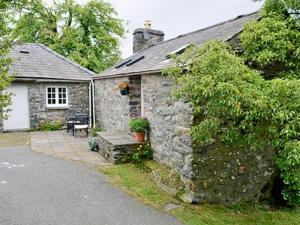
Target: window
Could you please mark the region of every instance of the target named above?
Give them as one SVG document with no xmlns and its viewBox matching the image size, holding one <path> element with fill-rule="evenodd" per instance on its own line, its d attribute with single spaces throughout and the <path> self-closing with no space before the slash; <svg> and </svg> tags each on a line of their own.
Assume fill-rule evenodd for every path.
<svg viewBox="0 0 300 225">
<path fill-rule="evenodd" d="M 47 97 L 46 99 L 47 107 L 64 107 L 68 105 L 67 92 L 67 87 L 47 87 L 47 94 L 46 92 Z"/>
</svg>

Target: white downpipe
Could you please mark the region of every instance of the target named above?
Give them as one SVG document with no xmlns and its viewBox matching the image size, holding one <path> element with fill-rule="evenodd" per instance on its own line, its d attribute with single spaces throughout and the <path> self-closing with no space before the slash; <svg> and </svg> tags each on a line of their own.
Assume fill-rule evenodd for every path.
<svg viewBox="0 0 300 225">
<path fill-rule="evenodd" d="M 92 101 L 93 99 L 92 106 L 93 121 L 93 127 L 94 127 L 96 126 L 95 121 L 95 84 L 92 78 L 91 82 L 92 90 Z"/>
<path fill-rule="evenodd" d="M 89 87 L 89 126 L 92 127 L 92 108 L 91 110 L 92 106 L 91 103 L 92 105 L 91 95 L 92 97 L 92 82 L 90 82 Z"/>
</svg>

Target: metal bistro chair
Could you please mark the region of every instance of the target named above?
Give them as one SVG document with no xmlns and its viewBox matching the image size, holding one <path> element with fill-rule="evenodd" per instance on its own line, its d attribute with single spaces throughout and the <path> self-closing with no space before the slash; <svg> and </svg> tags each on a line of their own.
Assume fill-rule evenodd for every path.
<svg viewBox="0 0 300 225">
<path fill-rule="evenodd" d="M 73 128 L 74 124 L 76 121 L 75 115 L 71 115 L 69 116 L 68 116 L 66 120 L 67 130 L 68 134 L 71 130 L 73 133 Z"/>
<path fill-rule="evenodd" d="M 86 132 L 87 137 L 88 137 L 89 125 L 89 119 L 90 119 L 88 114 L 78 114 L 75 116 L 75 120 L 73 124 L 73 136 L 75 136 L 77 130 L 82 131 L 80 130 L 85 130 Z"/>
</svg>

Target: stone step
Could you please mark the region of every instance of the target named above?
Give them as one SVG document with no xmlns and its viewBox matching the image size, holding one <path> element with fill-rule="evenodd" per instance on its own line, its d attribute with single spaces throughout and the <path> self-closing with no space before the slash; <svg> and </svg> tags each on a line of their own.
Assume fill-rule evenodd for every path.
<svg viewBox="0 0 300 225">
<path fill-rule="evenodd" d="M 116 164 L 127 163 L 131 161 L 132 157 L 132 156 L 136 151 L 137 149 L 142 143 L 137 142 L 133 136 L 133 134 L 125 131 L 108 131 L 104 132 L 99 132 L 97 136 L 97 139 L 99 147 L 99 153 L 109 160 L 111 163 Z"/>
</svg>

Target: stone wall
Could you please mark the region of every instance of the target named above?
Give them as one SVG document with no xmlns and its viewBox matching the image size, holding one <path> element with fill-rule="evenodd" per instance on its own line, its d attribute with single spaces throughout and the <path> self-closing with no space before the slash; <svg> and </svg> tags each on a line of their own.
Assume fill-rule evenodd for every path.
<svg viewBox="0 0 300 225">
<path fill-rule="evenodd" d="M 139 117 L 141 113 L 141 100 L 140 96 L 141 88 L 141 83 L 140 76 L 135 76 L 131 77 L 113 78 L 101 79 L 95 80 L 95 108 L 96 124 L 105 130 L 129 130 L 128 123 L 130 119 L 135 117 Z M 117 89 L 118 85 L 122 81 L 129 82 L 129 94 L 124 96 L 121 95 L 119 89 Z"/>
<path fill-rule="evenodd" d="M 59 121 L 64 122 L 68 114 L 75 112 L 89 114 L 89 83 L 52 83 L 28 83 L 29 106 L 30 116 L 30 125 L 32 129 L 38 128 L 39 125 L 44 121 Z M 68 90 L 68 107 L 59 109 L 52 109 L 46 107 L 46 87 L 49 86 L 67 86 Z"/>
<path fill-rule="evenodd" d="M 273 182 L 277 174 L 273 159 L 274 155 L 274 151 L 271 148 L 258 151 L 247 149 L 243 149 L 225 148 L 217 144 L 206 147 L 195 147 L 193 161 L 194 175 L 193 184 L 190 188 L 196 195 L 200 202 L 204 202 L 231 205 L 235 203 L 249 202 L 254 203 L 266 199 L 270 199 L 273 186 Z"/>
<path fill-rule="evenodd" d="M 171 81 L 165 76 L 159 75 L 146 75 L 142 76 L 142 112 L 144 117 L 148 118 L 151 126 L 150 139 L 154 152 L 154 159 L 161 163 L 169 166 L 181 175 L 183 180 L 192 178 L 192 159 L 193 155 L 192 144 L 188 129 L 191 125 L 193 121 L 193 115 L 191 110 L 184 102 L 176 101 L 171 97 Z"/>
</svg>

